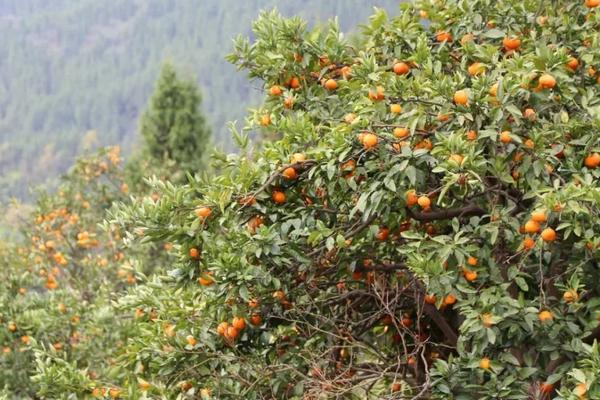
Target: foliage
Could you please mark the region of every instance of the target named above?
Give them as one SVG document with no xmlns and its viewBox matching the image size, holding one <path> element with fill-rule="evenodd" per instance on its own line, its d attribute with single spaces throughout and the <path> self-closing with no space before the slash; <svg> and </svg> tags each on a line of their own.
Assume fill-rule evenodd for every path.
<svg viewBox="0 0 600 400">
<path fill-rule="evenodd" d="M 180 170 L 192 173 L 201 169 L 204 165 L 206 156 L 202 151 L 206 149 L 210 134 L 206 122 L 199 108 L 200 104 L 200 94 L 194 82 L 179 79 L 175 70 L 171 64 L 165 64 L 160 74 L 154 94 L 146 111 L 142 116 L 140 132 L 144 139 L 145 151 L 149 154 L 150 162 L 163 163 L 173 160 Z"/>
<path fill-rule="evenodd" d="M 214 135 L 214 141 L 229 150 L 233 148 L 225 123 L 231 120 L 243 120 L 247 107 L 259 104 L 261 94 L 224 60 L 234 34 L 249 34 L 251 23 L 261 8 L 279 7 L 286 15 L 301 14 L 311 21 L 318 22 L 321 18 L 337 15 L 346 31 L 366 19 L 375 4 L 395 11 L 399 0 L 343 0 L 323 2 L 318 0 L 249 0 L 242 3 L 234 0 L 157 0 L 117 2 L 112 1 L 82 0 L 75 2 L 67 0 L 2 0 L 0 7 L 0 61 L 0 202 L 12 196 L 31 201 L 29 185 L 44 183 L 66 172 L 78 155 L 101 146 L 120 145 L 128 158 L 140 140 L 137 134 L 139 117 L 148 101 L 162 63 L 169 60 L 185 75 L 198 83 L 203 94 L 203 111 Z M 54 188 L 57 183 L 53 180 L 49 186 Z"/>
</svg>

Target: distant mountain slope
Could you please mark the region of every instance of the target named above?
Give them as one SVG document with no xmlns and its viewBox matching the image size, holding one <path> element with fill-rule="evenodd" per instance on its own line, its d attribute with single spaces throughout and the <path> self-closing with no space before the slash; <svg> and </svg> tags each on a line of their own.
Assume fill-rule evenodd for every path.
<svg viewBox="0 0 600 400">
<path fill-rule="evenodd" d="M 8 195 L 26 196 L 30 183 L 39 183 L 64 171 L 75 155 L 91 147 L 110 144 L 121 144 L 127 149 L 134 147 L 138 117 L 146 104 L 162 61 L 168 59 L 189 75 L 197 78 L 204 94 L 204 108 L 214 128 L 215 140 L 228 148 L 229 136 L 225 128 L 226 120 L 242 120 L 247 107 L 258 102 L 258 91 L 248 84 L 245 78 L 222 58 L 230 51 L 232 38 L 238 34 L 248 35 L 252 21 L 261 9 L 276 7 L 286 15 L 298 14 L 312 22 L 323 21 L 337 15 L 344 30 L 366 21 L 374 5 L 394 12 L 399 0 L 335 0 L 328 1 L 306 0 L 130 0 L 112 1 L 104 0 L 1 0 L 0 5 L 0 129 L 0 200 Z"/>
</svg>

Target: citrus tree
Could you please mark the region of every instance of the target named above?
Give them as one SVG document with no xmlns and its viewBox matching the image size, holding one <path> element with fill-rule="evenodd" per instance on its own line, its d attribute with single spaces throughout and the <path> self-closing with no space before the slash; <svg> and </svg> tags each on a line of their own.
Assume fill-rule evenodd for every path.
<svg viewBox="0 0 600 400">
<path fill-rule="evenodd" d="M 64 398 L 75 395 L 81 397 L 94 391 L 119 394 L 121 383 L 127 379 L 115 366 L 115 360 L 127 337 L 135 334 L 132 318 L 124 318 L 112 306 L 118 295 L 142 280 L 167 260 L 165 251 L 154 246 L 145 246 L 129 249 L 124 254 L 118 227 L 99 228 L 106 210 L 114 201 L 127 199 L 129 188 L 123 170 L 119 148 L 113 147 L 80 159 L 67 175 L 55 193 L 41 192 L 29 220 L 23 221 L 20 227 L 24 241 L 6 242 L 0 249 L 0 344 L 2 351 L 0 358 L 0 388 L 19 399 L 40 396 L 47 398 Z"/>
<path fill-rule="evenodd" d="M 146 393 L 195 398 L 302 398 L 579 399 L 600 397 L 598 353 L 600 294 L 597 288 L 600 235 L 600 103 L 597 69 L 600 65 L 598 1 L 531 1 L 447 0 L 402 4 L 399 15 L 390 19 L 379 9 L 357 37 L 346 41 L 335 23 L 310 31 L 300 18 L 283 18 L 275 12 L 263 12 L 254 25 L 254 40 L 238 38 L 229 60 L 265 85 L 265 105 L 251 112 L 245 130 L 258 129 L 271 139 L 261 150 L 251 149 L 246 131 L 233 133 L 242 150 L 238 156 L 220 157 L 221 175 L 182 186 L 153 182 L 161 199 L 141 199 L 112 211 L 111 222 L 128 229 L 127 242 L 169 240 L 180 257 L 168 275 L 134 291 L 121 302 L 122 307 L 140 310 L 139 335 L 127 342 L 128 368 L 135 368 Z"/>
</svg>

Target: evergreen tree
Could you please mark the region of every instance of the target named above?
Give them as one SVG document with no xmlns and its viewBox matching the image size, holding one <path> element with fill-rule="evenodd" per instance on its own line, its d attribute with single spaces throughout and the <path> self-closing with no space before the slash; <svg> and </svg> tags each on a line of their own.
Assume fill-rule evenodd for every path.
<svg viewBox="0 0 600 400">
<path fill-rule="evenodd" d="M 163 161 L 174 161 L 181 169 L 192 173 L 202 168 L 205 160 L 204 153 L 210 137 L 210 130 L 203 115 L 200 110 L 201 96 L 197 87 L 193 81 L 180 79 L 172 65 L 167 63 L 163 67 L 156 86 L 155 92 L 150 100 L 149 106 L 143 115 L 141 121 L 141 133 L 145 141 L 145 150 L 151 159 Z"/>
</svg>

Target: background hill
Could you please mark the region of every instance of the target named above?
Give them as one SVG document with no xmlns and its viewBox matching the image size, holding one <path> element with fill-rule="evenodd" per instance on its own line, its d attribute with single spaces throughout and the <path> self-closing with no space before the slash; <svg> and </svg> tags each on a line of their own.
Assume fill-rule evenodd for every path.
<svg viewBox="0 0 600 400">
<path fill-rule="evenodd" d="M 38 184 L 65 171 L 78 153 L 103 145 L 120 144 L 127 151 L 135 146 L 137 121 L 147 102 L 162 62 L 169 59 L 186 75 L 197 78 L 203 93 L 203 107 L 213 128 L 215 142 L 229 148 L 230 144 L 225 122 L 231 120 L 242 120 L 247 107 L 259 103 L 260 93 L 255 85 L 249 84 L 245 76 L 223 59 L 231 49 L 231 41 L 237 34 L 250 35 L 251 22 L 261 9 L 276 7 L 285 15 L 298 14 L 312 23 L 324 21 L 337 14 L 343 31 L 365 22 L 375 5 L 394 12 L 399 2 L 395 0 L 343 0 L 325 2 L 314 0 L 249 0 L 242 2 L 231 0 L 129 0 L 122 1 L 92 0 L 3 0 L 0 4 L 0 149 L 0 200 L 13 196 L 26 198 L 31 184 Z"/>
</svg>

